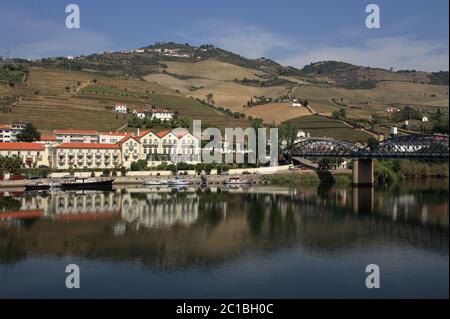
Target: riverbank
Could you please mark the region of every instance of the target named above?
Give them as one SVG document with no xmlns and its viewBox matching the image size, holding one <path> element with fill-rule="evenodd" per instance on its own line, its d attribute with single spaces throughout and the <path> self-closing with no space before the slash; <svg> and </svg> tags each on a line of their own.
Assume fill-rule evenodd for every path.
<svg viewBox="0 0 450 319">
<path fill-rule="evenodd" d="M 215 172 L 209 175 L 206 175 L 208 183 L 212 185 L 222 184 L 230 178 L 235 177 L 252 184 L 305 185 L 333 184 L 339 186 L 347 186 L 352 184 L 352 170 L 320 171 L 307 170 L 289 171 L 287 166 L 281 166 L 276 168 L 265 168 L 243 169 L 235 170 L 228 175 L 219 175 Z M 449 175 L 448 162 L 438 163 L 431 163 L 419 161 L 395 160 L 383 161 L 375 160 L 374 175 L 376 185 L 395 184 L 404 180 L 417 180 L 433 178 L 442 179 L 448 179 Z M 96 176 L 98 180 L 109 178 L 115 178 L 114 185 L 120 186 L 133 185 L 143 185 L 146 180 L 170 179 L 174 177 L 170 171 L 162 172 L 149 171 L 137 172 L 130 171 L 126 176 L 108 177 Z M 0 180 L 0 188 L 23 188 L 31 181 L 27 180 Z M 202 184 L 202 177 L 196 174 L 195 171 L 186 171 L 184 176 L 191 184 L 196 185 Z M 51 173 L 52 180 L 57 180 L 62 177 L 67 175 L 67 173 Z M 77 177 L 90 177 L 90 172 L 79 172 L 74 175 Z M 50 180 L 45 178 L 34 180 L 32 182 L 41 182 L 46 183 Z"/>
</svg>

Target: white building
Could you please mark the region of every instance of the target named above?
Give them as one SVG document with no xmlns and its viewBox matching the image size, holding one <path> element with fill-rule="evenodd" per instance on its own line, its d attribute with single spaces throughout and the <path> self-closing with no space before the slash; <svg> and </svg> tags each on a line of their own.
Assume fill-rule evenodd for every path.
<svg viewBox="0 0 450 319">
<path fill-rule="evenodd" d="M 56 137 L 51 135 L 41 135 L 40 140 L 41 141 L 36 141 L 36 143 L 41 144 L 47 145 L 50 146 L 56 145 L 57 141 L 56 142 Z"/>
<path fill-rule="evenodd" d="M 22 160 L 24 167 L 30 167 L 49 166 L 50 162 L 49 149 L 45 145 L 37 143 L 19 142 L 0 142 L 0 156 L 9 157 L 18 157 Z"/>
<path fill-rule="evenodd" d="M 90 169 L 94 170 L 105 169 L 117 169 L 121 167 L 130 168 L 131 164 L 139 160 L 146 160 L 148 166 L 156 166 L 164 162 L 171 163 L 172 159 L 171 154 L 184 155 L 182 162 L 194 164 L 200 161 L 201 142 L 192 134 L 186 131 L 181 133 L 170 130 L 155 132 L 148 130 L 142 131 L 138 130 L 137 134 L 112 132 L 106 133 L 99 133 L 92 131 L 56 130 L 54 136 L 42 136 L 42 141 L 31 143 L 20 143 L 16 142 L 0 143 L 0 155 L 7 156 L 19 156 L 23 161 L 25 167 L 37 167 L 41 165 L 49 166 L 56 169 L 67 170 L 71 168 L 78 169 Z"/>
<path fill-rule="evenodd" d="M 428 122 L 429 121 L 428 117 L 424 116 L 423 118 L 422 116 L 422 122 Z"/>
<path fill-rule="evenodd" d="M 63 143 L 54 147 L 53 156 L 53 167 L 59 169 L 80 168 L 97 169 L 112 168 L 121 167 L 121 153 L 120 146 L 116 144 L 109 144 L 73 142 L 71 143 Z"/>
<path fill-rule="evenodd" d="M 150 115 L 151 119 L 158 119 L 164 121 L 168 120 L 169 121 L 173 119 L 175 114 L 176 113 L 171 110 L 163 108 L 153 108 L 151 109 L 150 110 Z"/>
<path fill-rule="evenodd" d="M 120 104 L 116 104 L 115 107 L 115 112 L 118 113 L 124 113 L 126 114 L 128 110 L 128 109 L 127 105 Z"/>
<path fill-rule="evenodd" d="M 147 115 L 146 115 L 148 111 L 146 110 L 148 109 L 137 109 L 133 111 L 134 114 L 137 118 L 141 119 L 145 119 Z"/>
<path fill-rule="evenodd" d="M 54 134 L 56 138 L 56 142 L 58 143 L 98 143 L 98 132 L 93 130 L 55 130 Z"/>
<path fill-rule="evenodd" d="M 99 135 L 99 143 L 104 144 L 115 144 L 119 142 L 119 141 L 128 136 L 132 134 L 131 133 L 125 132 L 100 132 Z"/>
<path fill-rule="evenodd" d="M 148 118 L 153 120 L 158 119 L 162 121 L 169 121 L 173 119 L 175 115 L 175 112 L 171 110 L 164 108 L 152 108 L 148 109 L 140 108 L 142 109 L 138 109 L 134 110 L 134 114 L 137 118 L 142 119 Z"/>
<path fill-rule="evenodd" d="M 16 142 L 17 140 L 16 136 L 20 133 L 21 133 L 26 124 L 27 123 L 19 122 L 13 122 L 10 124 L 0 124 L 0 142 Z"/>
<path fill-rule="evenodd" d="M 295 107 L 300 107 L 304 106 L 300 103 L 294 103 L 296 102 L 292 103 L 292 106 Z"/>
</svg>

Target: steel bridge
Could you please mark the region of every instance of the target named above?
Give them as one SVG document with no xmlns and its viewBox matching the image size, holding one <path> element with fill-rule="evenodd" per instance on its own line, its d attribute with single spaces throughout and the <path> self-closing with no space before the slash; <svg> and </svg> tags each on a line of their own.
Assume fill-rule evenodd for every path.
<svg viewBox="0 0 450 319">
<path fill-rule="evenodd" d="M 411 159 L 435 161 L 449 160 L 449 139 L 447 135 L 407 135 L 409 136 L 394 137 L 369 146 L 363 146 L 333 139 L 321 138 L 309 138 L 294 144 L 292 148 L 283 151 L 283 155 L 294 158 L 346 158 L 354 160 L 353 171 L 353 180 L 354 184 L 373 184 L 374 180 L 373 175 L 373 159 Z"/>
</svg>

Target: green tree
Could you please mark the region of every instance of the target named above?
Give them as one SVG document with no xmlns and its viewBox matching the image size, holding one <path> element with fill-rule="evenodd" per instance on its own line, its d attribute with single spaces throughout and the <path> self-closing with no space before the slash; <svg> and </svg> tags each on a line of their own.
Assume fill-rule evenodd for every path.
<svg viewBox="0 0 450 319">
<path fill-rule="evenodd" d="M 31 124 L 33 123 L 27 123 L 21 133 L 17 134 L 17 140 L 21 142 L 30 142 L 39 141 L 41 136 L 41 133 Z"/>
<path fill-rule="evenodd" d="M 139 161 L 132 162 L 130 166 L 130 170 L 133 171 L 143 171 L 147 170 L 147 161 L 145 160 L 137 160 Z"/>
<path fill-rule="evenodd" d="M 200 175 L 205 168 L 205 164 L 201 163 L 197 163 L 195 167 L 195 170 L 198 175 Z"/>
<path fill-rule="evenodd" d="M 370 137 L 367 141 L 368 146 L 371 151 L 376 151 L 378 147 L 378 143 L 377 139 L 373 138 L 375 137 Z"/>
<path fill-rule="evenodd" d="M 22 167 L 23 167 L 23 163 L 20 158 L 16 157 L 18 156 L 8 157 L 0 156 L 0 175 L 5 175 L 3 174 L 8 173 L 13 175 L 17 175 L 19 174 Z"/>
</svg>

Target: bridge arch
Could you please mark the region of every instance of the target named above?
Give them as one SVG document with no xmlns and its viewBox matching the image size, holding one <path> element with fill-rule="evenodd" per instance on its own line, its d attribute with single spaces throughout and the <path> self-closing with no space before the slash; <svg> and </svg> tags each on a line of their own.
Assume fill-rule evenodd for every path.
<svg viewBox="0 0 450 319">
<path fill-rule="evenodd" d="M 380 142 L 371 148 L 372 149 L 367 148 L 366 151 L 372 158 L 400 158 L 423 159 L 448 159 L 449 153 L 449 141 L 448 136 L 442 135 L 408 135 L 406 136 L 394 137 Z"/>
<path fill-rule="evenodd" d="M 284 153 L 292 156 L 303 157 L 331 157 L 354 158 L 359 156 L 361 153 L 366 151 L 364 149 L 354 144 L 348 142 L 335 140 L 331 139 L 321 138 L 308 138 L 293 145 L 293 147 L 289 150 L 285 150 Z"/>
</svg>

